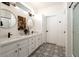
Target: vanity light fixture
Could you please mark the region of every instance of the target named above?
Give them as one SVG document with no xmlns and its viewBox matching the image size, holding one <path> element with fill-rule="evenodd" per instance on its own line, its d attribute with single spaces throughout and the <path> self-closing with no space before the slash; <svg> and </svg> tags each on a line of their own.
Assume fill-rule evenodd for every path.
<svg viewBox="0 0 79 59">
<path fill-rule="evenodd" d="M 35 16 L 30 12 L 28 12 L 28 13 L 30 17 Z"/>
<path fill-rule="evenodd" d="M 4 4 L 8 6 L 10 6 L 10 2 L 1 2 Z"/>
<path fill-rule="evenodd" d="M 32 15 L 29 11 L 28 13 L 31 18 Z"/>
</svg>

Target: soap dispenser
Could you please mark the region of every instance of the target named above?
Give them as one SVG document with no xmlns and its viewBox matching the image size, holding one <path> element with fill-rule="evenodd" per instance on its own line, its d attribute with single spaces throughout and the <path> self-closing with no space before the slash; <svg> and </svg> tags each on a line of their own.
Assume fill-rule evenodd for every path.
<svg viewBox="0 0 79 59">
<path fill-rule="evenodd" d="M 0 22 L 0 26 L 3 26 L 3 24 L 1 20 Z"/>
</svg>

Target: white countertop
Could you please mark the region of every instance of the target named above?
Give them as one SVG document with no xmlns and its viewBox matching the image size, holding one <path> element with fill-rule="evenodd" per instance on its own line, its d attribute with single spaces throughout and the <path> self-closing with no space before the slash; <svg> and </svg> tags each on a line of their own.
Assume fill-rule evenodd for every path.
<svg viewBox="0 0 79 59">
<path fill-rule="evenodd" d="M 25 38 L 29 38 L 34 36 L 37 35 L 42 34 L 40 33 L 35 33 L 33 34 L 20 36 L 16 36 L 9 38 L 0 38 L 0 46 L 2 46 L 10 43 L 19 41 Z"/>
</svg>

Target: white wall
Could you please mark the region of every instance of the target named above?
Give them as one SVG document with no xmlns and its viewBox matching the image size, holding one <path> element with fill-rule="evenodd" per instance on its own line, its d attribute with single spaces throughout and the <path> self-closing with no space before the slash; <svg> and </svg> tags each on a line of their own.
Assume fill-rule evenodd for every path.
<svg viewBox="0 0 79 59">
<path fill-rule="evenodd" d="M 36 31 L 41 33 L 42 31 L 42 14 L 38 13 L 36 14 L 35 15 L 34 19 L 35 23 L 35 27 Z"/>
</svg>

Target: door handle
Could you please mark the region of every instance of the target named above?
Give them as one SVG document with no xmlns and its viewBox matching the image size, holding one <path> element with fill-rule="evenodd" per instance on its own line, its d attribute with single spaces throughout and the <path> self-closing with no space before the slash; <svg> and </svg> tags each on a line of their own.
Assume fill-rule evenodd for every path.
<svg viewBox="0 0 79 59">
<path fill-rule="evenodd" d="M 15 50 L 15 54 L 16 53 L 19 51 Z"/>
<path fill-rule="evenodd" d="M 48 30 L 45 31 L 48 32 Z"/>
<path fill-rule="evenodd" d="M 67 31 L 64 31 L 64 35 L 66 32 Z"/>
</svg>

